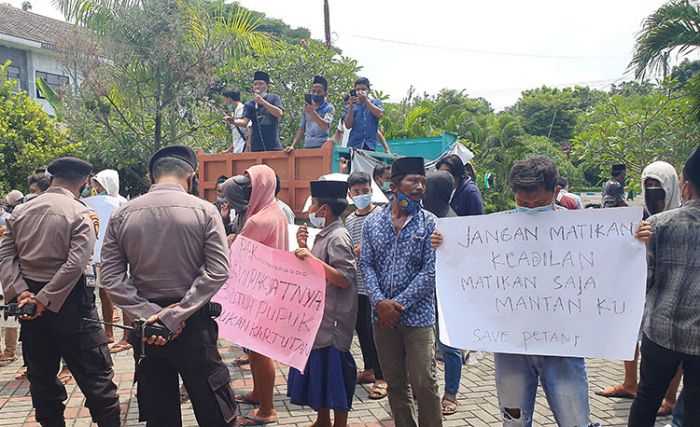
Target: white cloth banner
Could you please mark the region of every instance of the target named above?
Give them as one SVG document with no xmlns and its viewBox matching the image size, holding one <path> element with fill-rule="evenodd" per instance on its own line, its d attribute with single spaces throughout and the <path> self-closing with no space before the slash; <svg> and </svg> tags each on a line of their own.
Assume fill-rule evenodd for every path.
<svg viewBox="0 0 700 427">
<path fill-rule="evenodd" d="M 437 225 L 445 240 L 437 252 L 436 275 L 440 336 L 442 342 L 453 347 L 504 353 L 586 357 L 629 360 L 633 358 L 643 312 L 646 283 L 645 246 L 634 237 L 642 215 L 642 207 L 612 209 L 500 214 L 440 219 Z"/>
</svg>

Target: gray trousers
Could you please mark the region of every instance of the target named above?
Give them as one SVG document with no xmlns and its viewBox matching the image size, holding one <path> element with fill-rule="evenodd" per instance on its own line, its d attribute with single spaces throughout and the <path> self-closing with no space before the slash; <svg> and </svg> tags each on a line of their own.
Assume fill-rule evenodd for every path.
<svg viewBox="0 0 700 427">
<path fill-rule="evenodd" d="M 435 330 L 433 326 L 420 328 L 414 327 L 398 326 L 394 328 L 384 328 L 374 323 L 374 337 L 378 355 L 384 378 L 388 384 L 388 397 L 396 427 L 442 427 L 442 410 L 436 375 L 435 346 Z M 416 424 L 411 389 L 416 396 L 418 413 L 418 424 Z"/>
</svg>

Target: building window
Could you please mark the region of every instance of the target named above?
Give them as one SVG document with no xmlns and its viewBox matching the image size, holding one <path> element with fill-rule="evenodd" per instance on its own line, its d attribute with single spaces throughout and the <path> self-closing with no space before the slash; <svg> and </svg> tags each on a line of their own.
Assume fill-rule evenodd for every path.
<svg viewBox="0 0 700 427">
<path fill-rule="evenodd" d="M 69 78 L 66 76 L 50 73 L 38 71 L 36 73 L 36 79 L 42 78 L 54 91 L 58 91 L 64 86 L 70 84 Z M 41 99 L 45 98 L 38 85 L 36 85 L 36 97 Z"/>
<path fill-rule="evenodd" d="M 20 68 L 16 66 L 10 65 L 7 69 L 7 79 L 10 80 L 15 80 L 16 84 L 14 90 L 15 92 L 19 92 L 21 89 L 21 72 Z"/>
</svg>

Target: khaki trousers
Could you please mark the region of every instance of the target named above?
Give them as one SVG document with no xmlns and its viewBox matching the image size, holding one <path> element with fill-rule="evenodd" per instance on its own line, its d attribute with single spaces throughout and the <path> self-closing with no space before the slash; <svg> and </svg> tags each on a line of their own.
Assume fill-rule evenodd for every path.
<svg viewBox="0 0 700 427">
<path fill-rule="evenodd" d="M 374 323 L 374 337 L 378 355 L 384 378 L 388 384 L 388 397 L 396 427 L 442 427 L 442 411 L 436 375 L 435 346 L 435 330 L 433 326 L 419 328 L 415 327 L 398 326 L 394 328 L 384 328 Z M 418 425 L 415 420 L 413 401 L 411 390 L 417 397 Z"/>
</svg>

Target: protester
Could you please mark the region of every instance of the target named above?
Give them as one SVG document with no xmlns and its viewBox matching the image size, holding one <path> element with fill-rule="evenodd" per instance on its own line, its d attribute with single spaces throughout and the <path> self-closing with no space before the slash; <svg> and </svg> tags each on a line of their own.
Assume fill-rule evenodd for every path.
<svg viewBox="0 0 700 427">
<path fill-rule="evenodd" d="M 666 162 L 658 161 L 650 164 L 642 171 L 642 185 L 646 210 L 649 216 L 680 207 L 680 193 L 679 180 L 675 168 Z M 638 388 L 637 378 L 638 366 L 639 344 L 635 350 L 635 356 L 633 360 L 624 362 L 624 379 L 622 383 L 608 387 L 595 393 L 605 397 L 610 397 L 634 399 Z M 671 415 L 676 403 L 676 397 L 682 372 L 680 370 L 668 388 L 663 401 L 658 411 L 659 416 Z"/>
<path fill-rule="evenodd" d="M 459 216 L 479 215 L 483 214 L 483 203 L 481 193 L 476 184 L 471 177 L 467 175 L 465 166 L 460 157 L 455 154 L 451 154 L 439 160 L 436 164 L 436 169 L 446 171 L 450 173 L 454 180 L 454 192 L 451 198 L 450 205 L 458 217 Z"/>
<path fill-rule="evenodd" d="M 583 203 L 581 197 L 576 194 L 569 192 L 569 185 L 568 180 L 564 177 L 560 177 L 558 183 L 559 188 L 559 192 L 557 196 L 557 203 L 562 206 L 569 210 L 578 210 L 584 208 Z"/>
<path fill-rule="evenodd" d="M 36 315 L 21 315 L 23 352 L 28 368 L 29 386 L 37 422 L 45 426 L 63 426 L 66 394 L 65 386 L 57 379 L 61 358 L 67 362 L 84 396 L 93 420 L 101 427 L 118 427 L 120 423 L 120 407 L 104 330 L 97 324 L 83 323 L 83 318 L 98 319 L 94 301 L 94 290 L 86 286 L 84 272 L 94 247 L 96 236 L 95 213 L 77 200 L 92 168 L 91 164 L 80 159 L 66 157 L 53 161 L 47 168 L 53 179 L 50 188 L 40 197 L 30 203 L 19 206 L 7 222 L 7 229 L 0 244 L 0 278 L 7 301 L 16 301 L 21 305 L 36 304 Z"/>
<path fill-rule="evenodd" d="M 106 188 L 110 188 L 112 194 L 118 195 L 119 181 L 117 172 L 112 170 L 103 170 L 91 179 L 93 187 L 96 191 L 97 195 L 82 199 L 85 204 L 93 209 L 97 215 L 99 225 L 97 238 L 92 255 L 92 260 L 91 271 L 99 290 L 101 305 L 102 317 L 105 322 L 115 323 L 119 321 L 119 316 L 115 316 L 116 312 L 111 300 L 103 287 L 101 287 L 99 281 L 100 275 L 99 273 L 101 261 L 101 249 L 108 223 L 112 214 L 122 203 L 119 199 L 109 194 Z M 115 342 L 113 327 L 110 325 L 104 325 L 105 333 L 109 344 Z"/>
<path fill-rule="evenodd" d="M 381 164 L 376 166 L 373 171 L 373 179 L 379 188 L 382 190 L 389 201 L 393 200 L 393 193 L 391 187 L 391 166 L 389 165 Z"/>
<path fill-rule="evenodd" d="M 607 181 L 603 189 L 602 200 L 603 208 L 620 207 L 628 206 L 625 200 L 625 195 L 626 165 L 622 164 L 617 164 L 612 166 L 611 171 L 611 179 Z"/>
<path fill-rule="evenodd" d="M 113 302 L 122 309 L 130 319 L 143 319 L 166 330 L 163 334 L 142 337 L 134 330 L 128 337 L 134 349 L 140 421 L 148 425 L 177 427 L 182 425 L 178 373 L 182 378 L 190 397 L 198 425 L 234 426 L 238 411 L 229 382 L 230 376 L 217 348 L 218 329 L 209 309 L 210 300 L 228 278 L 228 251 L 224 229 L 218 213 L 212 204 L 189 194 L 196 189 L 197 157 L 193 150 L 184 146 L 175 145 L 163 148 L 155 153 L 149 161 L 149 174 L 154 183 L 147 193 L 125 204 L 115 211 L 108 225 L 102 251 L 101 280 Z"/>
<path fill-rule="evenodd" d="M 504 426 L 532 427 L 538 380 L 541 384 L 556 422 L 561 426 L 587 426 L 591 424 L 588 391 L 588 380 L 584 358 L 579 357 L 568 357 L 495 353 L 494 356 L 496 372 L 496 385 Z M 508 177 L 508 182 L 515 195 L 516 208 L 512 212 L 530 215 L 559 210 L 555 203 L 557 193 L 558 173 L 557 168 L 551 160 L 544 156 L 536 156 L 520 160 L 512 167 Z M 642 223 L 637 233 L 637 238 L 643 242 L 647 241 L 651 233 L 649 223 Z M 431 238 L 435 247 L 442 243 L 442 236 L 437 230 Z"/>
<path fill-rule="evenodd" d="M 427 174 L 425 195 L 423 201 L 424 208 L 439 218 L 452 217 L 458 216 L 450 205 L 450 200 L 454 186 L 454 178 L 448 171 L 438 170 Z M 461 379 L 461 371 L 463 363 L 463 359 L 462 350 L 445 345 L 438 338 L 438 350 L 441 355 L 445 365 L 445 392 L 441 400 L 442 404 L 442 413 L 446 416 L 456 413 L 458 406 L 457 396 Z"/>
<path fill-rule="evenodd" d="M 284 111 L 280 97 L 276 94 L 268 92 L 270 81 L 270 77 L 268 73 L 261 71 L 255 71 L 254 76 L 253 89 L 254 99 L 245 103 L 244 108 L 243 117 L 239 119 L 229 120 L 229 122 L 236 126 L 246 128 L 250 123 L 251 129 L 251 142 L 250 151 L 256 152 L 271 151 L 278 151 L 282 150 L 279 133 L 279 120 L 282 116 Z"/>
<path fill-rule="evenodd" d="M 29 176 L 27 180 L 28 185 L 30 194 L 38 195 L 46 191 L 49 187 L 49 177 L 44 173 L 38 173 Z"/>
<path fill-rule="evenodd" d="M 4 226 L 7 220 L 11 215 L 14 210 L 19 204 L 23 203 L 24 195 L 18 190 L 13 190 L 8 193 L 3 201 L 2 205 L 2 209 L 0 211 L 0 225 Z"/>
<path fill-rule="evenodd" d="M 235 121 L 244 118 L 244 105 L 241 101 L 241 96 L 240 91 L 233 89 L 227 89 L 222 93 L 224 97 L 224 105 L 226 110 L 224 118 L 229 124 L 232 139 L 232 143 L 230 151 L 235 154 L 244 152 L 249 132 L 250 125 L 244 126 L 236 126 Z"/>
<path fill-rule="evenodd" d="M 298 249 L 294 253 L 300 259 L 314 259 L 322 264 L 326 279 L 325 303 L 322 320 L 303 374 L 295 368 L 290 368 L 288 379 L 288 394 L 293 404 L 309 406 L 317 412 L 317 418 L 313 425 L 317 427 L 346 427 L 348 414 L 351 408 L 356 382 L 357 368 L 350 350 L 357 311 L 355 275 L 355 261 L 352 240 L 340 218 L 348 206 L 347 200 L 348 186 L 346 182 L 332 181 L 312 181 L 311 186 L 312 201 L 309 218 L 313 226 L 321 229 L 315 239 L 313 249 L 309 250 L 307 242 L 309 236 L 307 226 L 300 227 L 297 234 Z M 331 423 L 330 409 L 335 413 Z"/>
<path fill-rule="evenodd" d="M 328 86 L 327 80 L 321 76 L 314 76 L 312 83 L 311 94 L 311 103 L 304 103 L 304 110 L 302 114 L 299 128 L 291 145 L 283 150 L 288 153 L 297 149 L 302 142 L 305 149 L 321 148 L 329 138 L 329 130 L 331 126 L 335 112 L 335 108 L 326 101 Z"/>
<path fill-rule="evenodd" d="M 357 284 L 357 319 L 355 327 L 358 337 L 363 359 L 364 369 L 358 373 L 357 382 L 361 384 L 373 384 L 368 395 L 369 399 L 376 400 L 383 399 L 387 394 L 387 384 L 383 377 L 377 354 L 372 327 L 372 307 L 362 277 L 361 269 L 357 267 L 355 280 Z M 355 172 L 348 177 L 348 196 L 352 198 L 356 210 L 346 218 L 345 225 L 353 241 L 355 257 L 358 264 L 362 245 L 362 231 L 364 223 L 370 213 L 377 208 L 372 202 L 371 177 L 365 172 Z"/>
<path fill-rule="evenodd" d="M 397 427 L 416 426 L 413 411 L 411 392 L 415 393 L 418 409 L 418 424 L 422 427 L 438 427 L 442 425 L 442 414 L 436 375 L 435 348 L 435 253 L 430 244 L 430 235 L 435 228 L 436 220 L 434 215 L 422 209 L 420 204 L 425 190 L 425 167 L 423 158 L 405 157 L 394 161 L 391 170 L 391 188 L 395 196 L 391 204 L 376 210 L 365 221 L 362 238 L 361 263 L 362 275 L 373 308 L 374 336 L 382 371 L 389 386 L 389 401 Z"/>
<path fill-rule="evenodd" d="M 700 202 L 700 148 L 688 160 L 683 169 L 681 183 L 681 193 L 684 204 L 679 208 L 666 211 L 649 217 L 654 231 L 647 247 L 647 292 L 641 353 L 640 383 L 629 415 L 629 426 L 636 427 L 654 426 L 659 406 L 680 365 L 684 372 L 684 424 L 688 426 L 700 425 L 700 345 L 698 339 L 700 335 L 700 306 L 696 297 L 700 292 L 700 276 L 697 261 L 700 257 Z"/>
<path fill-rule="evenodd" d="M 229 202 L 237 211 L 245 211 L 244 223 L 240 235 L 275 249 L 288 250 L 289 243 L 288 236 L 288 221 L 284 213 L 275 200 L 276 176 L 273 170 L 265 165 L 257 165 L 248 169 L 244 175 L 231 178 L 224 184 L 223 188 Z M 251 352 L 249 358 L 253 379 L 254 386 L 253 391 L 235 396 L 237 402 L 260 406 L 238 421 L 242 425 L 262 425 L 277 422 L 277 416 L 273 401 L 273 394 L 275 383 L 275 369 L 273 360 L 257 352 Z M 245 206 L 241 206 L 241 196 Z"/>
<path fill-rule="evenodd" d="M 379 121 L 383 116 L 384 112 L 382 102 L 377 99 L 370 99 L 370 83 L 368 79 L 363 76 L 355 80 L 354 89 L 355 96 L 351 93 L 348 106 L 347 104 L 344 115 L 344 124 L 350 131 L 348 142 L 348 148 L 376 151 L 377 141 L 377 134 L 379 130 Z M 387 153 L 391 153 L 387 144 L 384 147 Z"/>
<path fill-rule="evenodd" d="M 288 224 L 295 224 L 295 215 L 291 208 L 285 202 L 278 198 L 280 192 L 282 188 L 280 176 L 276 175 L 275 199 L 277 203 L 283 211 L 287 218 Z"/>
</svg>

